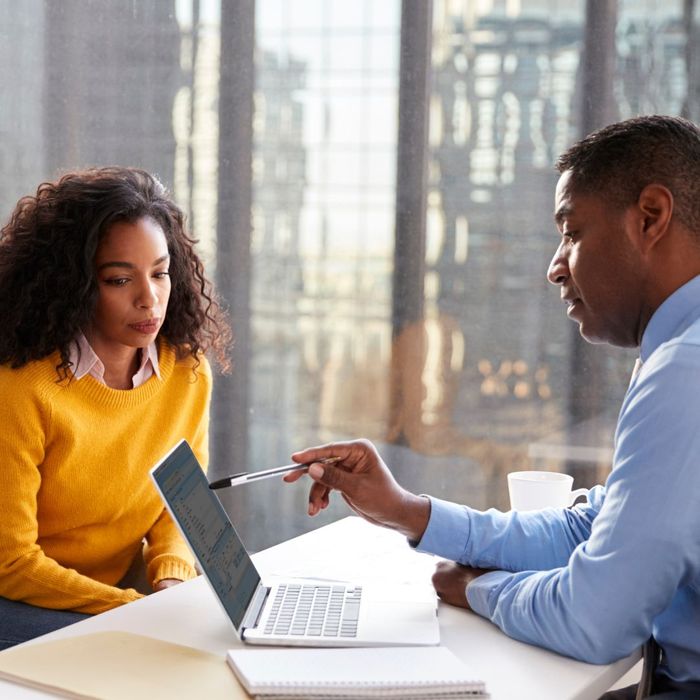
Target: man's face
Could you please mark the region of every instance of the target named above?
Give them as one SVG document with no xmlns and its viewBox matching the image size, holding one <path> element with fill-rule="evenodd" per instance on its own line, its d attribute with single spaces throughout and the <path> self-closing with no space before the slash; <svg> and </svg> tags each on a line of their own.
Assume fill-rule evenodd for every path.
<svg viewBox="0 0 700 700">
<path fill-rule="evenodd" d="M 579 323 L 581 335 L 590 342 L 632 347 L 639 344 L 641 335 L 641 318 L 643 303 L 644 265 L 630 235 L 635 224 L 633 208 L 621 211 L 605 201 L 600 195 L 577 193 L 571 183 L 571 171 L 565 171 L 560 178 L 555 193 L 555 221 L 562 237 L 548 270 L 547 276 L 550 282 L 560 286 L 562 300 L 568 305 L 567 316 Z"/>
</svg>

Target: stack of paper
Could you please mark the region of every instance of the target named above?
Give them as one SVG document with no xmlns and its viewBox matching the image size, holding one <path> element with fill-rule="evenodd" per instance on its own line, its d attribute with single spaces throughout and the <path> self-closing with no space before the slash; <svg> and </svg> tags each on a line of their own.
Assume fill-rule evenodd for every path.
<svg viewBox="0 0 700 700">
<path fill-rule="evenodd" d="M 487 697 L 483 682 L 476 680 L 466 665 L 445 647 L 392 647 L 388 648 L 291 649 L 233 649 L 228 651 L 227 659 L 244 688 L 257 698 L 268 700 L 284 700 L 303 698 L 341 698 L 345 700 L 377 697 L 410 699 L 445 698 L 480 698 Z"/>
</svg>

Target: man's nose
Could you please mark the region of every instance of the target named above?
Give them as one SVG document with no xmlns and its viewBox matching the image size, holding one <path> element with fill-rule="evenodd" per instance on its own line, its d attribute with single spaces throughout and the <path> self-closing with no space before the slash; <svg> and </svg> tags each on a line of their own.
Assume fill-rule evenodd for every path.
<svg viewBox="0 0 700 700">
<path fill-rule="evenodd" d="M 559 246 L 550 263 L 547 273 L 547 278 L 550 283 L 557 285 L 561 285 L 565 283 L 569 276 L 568 262 L 562 250 L 562 246 Z"/>
</svg>

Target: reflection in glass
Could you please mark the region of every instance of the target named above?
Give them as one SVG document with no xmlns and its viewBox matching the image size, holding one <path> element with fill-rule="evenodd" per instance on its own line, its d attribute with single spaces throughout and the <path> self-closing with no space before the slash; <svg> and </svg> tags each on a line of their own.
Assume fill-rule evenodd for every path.
<svg viewBox="0 0 700 700">
<path fill-rule="evenodd" d="M 423 318 L 392 340 L 392 285 L 397 185 L 407 173 L 396 172 L 401 4 L 398 0 L 257 0 L 256 5 L 250 308 L 249 396 L 246 414 L 250 469 L 286 462 L 291 450 L 314 442 L 363 435 L 382 443 L 389 462 L 408 486 L 479 506 L 506 505 L 504 473 L 519 468 L 576 469 L 589 484 L 604 479 L 610 464 L 611 433 L 631 366 L 630 353 L 592 347 L 596 365 L 570 364 L 578 340 L 544 274 L 558 237 L 550 217 L 556 176 L 552 163 L 583 129 L 582 64 L 586 3 L 551 0 L 434 0 L 429 116 Z M 0 202 L 6 217 L 17 198 L 65 168 L 112 163 L 141 166 L 158 173 L 185 207 L 214 277 L 219 204 L 220 0 L 146 0 L 128 4 L 1 0 L 0 80 L 4 98 L 0 116 Z M 698 3 L 681 1 L 619 0 L 615 26 L 613 96 L 617 117 L 656 112 L 700 117 Z M 228 508 L 243 509 L 248 518 L 247 542 L 253 550 L 315 525 L 306 519 L 304 488 L 265 483 L 226 496 Z M 600 387 L 590 405 L 575 407 L 574 378 Z M 323 518 L 332 519 L 347 512 L 337 503 Z M 403 400 L 393 407 L 391 390 L 398 386 Z M 213 473 L 230 471 L 227 464 L 214 464 Z M 230 443 L 223 451 L 235 456 L 238 445 Z M 215 426 L 216 435 L 226 435 L 227 426 Z"/>
</svg>

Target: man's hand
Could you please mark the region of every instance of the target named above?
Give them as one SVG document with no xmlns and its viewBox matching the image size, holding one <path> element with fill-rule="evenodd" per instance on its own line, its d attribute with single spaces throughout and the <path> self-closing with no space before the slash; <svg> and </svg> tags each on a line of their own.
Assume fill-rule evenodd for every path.
<svg viewBox="0 0 700 700">
<path fill-rule="evenodd" d="M 182 580 L 178 579 L 171 578 L 167 579 L 162 579 L 155 584 L 153 588 L 155 593 L 157 592 L 176 585 L 182 583 Z"/>
<path fill-rule="evenodd" d="M 478 577 L 489 572 L 489 570 L 473 568 L 449 561 L 441 561 L 437 566 L 432 578 L 432 582 L 439 598 L 449 604 L 471 610 L 466 597 L 466 586 Z"/>
<path fill-rule="evenodd" d="M 334 443 L 301 451 L 292 455 L 292 459 L 299 463 L 312 463 L 307 473 L 315 482 L 310 489 L 308 513 L 313 516 L 328 506 L 330 492 L 337 489 L 348 504 L 356 513 L 372 523 L 396 529 L 410 539 L 416 541 L 420 540 L 427 525 L 430 514 L 430 503 L 428 499 L 411 493 L 398 484 L 372 444 L 367 439 L 348 442 Z M 284 480 L 290 483 L 298 480 L 305 472 L 293 472 L 285 475 Z M 321 464 L 316 461 L 332 457 L 338 459 L 332 464 Z"/>
</svg>

